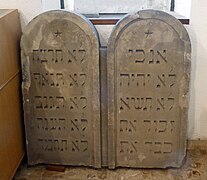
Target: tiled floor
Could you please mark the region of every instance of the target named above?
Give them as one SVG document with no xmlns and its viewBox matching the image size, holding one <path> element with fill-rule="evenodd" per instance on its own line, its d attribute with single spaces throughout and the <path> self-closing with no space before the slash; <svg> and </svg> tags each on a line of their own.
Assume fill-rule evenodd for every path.
<svg viewBox="0 0 207 180">
<path fill-rule="evenodd" d="M 14 180 L 26 180 L 35 179 L 39 180 L 43 179 L 50 180 L 66 179 L 71 180 L 83 180 L 87 179 L 96 180 L 104 179 L 111 180 L 144 180 L 142 179 L 151 180 L 184 180 L 188 179 L 197 180 L 207 180 L 207 154 L 206 143 L 204 147 L 201 142 L 196 145 L 194 143 L 188 150 L 186 159 L 183 166 L 181 168 L 177 169 L 172 168 L 164 170 L 160 169 L 132 169 L 120 168 L 115 170 L 111 170 L 105 169 L 97 170 L 90 168 L 85 168 L 67 167 L 65 172 L 60 172 L 48 171 L 44 165 L 40 165 L 31 167 L 29 167 L 25 164 L 21 165 L 15 176 Z"/>
</svg>

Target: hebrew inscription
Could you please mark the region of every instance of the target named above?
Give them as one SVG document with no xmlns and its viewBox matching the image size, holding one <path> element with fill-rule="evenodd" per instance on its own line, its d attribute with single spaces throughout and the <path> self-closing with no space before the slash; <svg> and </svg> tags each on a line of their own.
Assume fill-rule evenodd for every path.
<svg viewBox="0 0 207 180">
<path fill-rule="evenodd" d="M 61 11 L 51 11 L 40 15 L 36 18 L 27 26 L 22 38 L 21 44 L 22 52 L 24 109 L 26 129 L 28 154 L 29 164 L 45 163 L 54 164 L 81 165 L 101 167 L 100 142 L 100 118 L 99 95 L 99 53 L 98 40 L 95 31 L 90 23 L 77 14 Z"/>
<path fill-rule="evenodd" d="M 180 166 L 185 154 L 186 132 L 186 127 L 188 103 L 189 80 L 190 68 L 190 41 L 187 32 L 180 22 L 164 12 L 149 10 L 145 10 L 126 17 L 118 24 L 111 36 L 108 49 L 108 79 L 109 91 L 108 95 L 109 129 L 109 141 L 111 152 L 109 155 L 109 167 L 113 168 L 117 166 L 132 167 L 152 167 L 163 168 L 171 166 L 176 167 Z"/>
</svg>

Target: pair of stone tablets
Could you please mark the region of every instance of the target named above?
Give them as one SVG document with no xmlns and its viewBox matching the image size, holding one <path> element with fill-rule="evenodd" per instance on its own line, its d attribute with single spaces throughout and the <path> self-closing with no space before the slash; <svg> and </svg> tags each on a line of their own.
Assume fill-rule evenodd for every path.
<svg viewBox="0 0 207 180">
<path fill-rule="evenodd" d="M 94 27 L 86 18 L 71 12 L 61 11 L 51 11 L 40 15 L 31 21 L 24 31 L 21 42 L 23 75 L 23 97 L 28 156 L 29 164 L 45 163 L 50 164 L 59 164 L 81 166 L 90 166 L 100 168 L 105 158 L 109 168 L 122 167 L 133 167 L 160 168 L 180 166 L 185 155 L 186 147 L 186 135 L 188 104 L 188 98 L 190 74 L 190 58 L 191 50 L 189 36 L 182 24 L 173 17 L 164 12 L 151 10 L 144 10 L 126 16 L 116 25 L 110 37 L 107 49 L 107 92 L 102 91 L 107 99 L 107 104 L 101 104 L 107 108 L 107 118 L 105 119 L 100 112 L 100 81 L 105 77 L 100 77 L 99 72 L 102 68 L 99 64 L 99 43 L 98 36 Z M 107 142 L 105 155 L 102 154 L 103 141 Z M 107 128 L 101 128 L 101 120 L 106 122 Z"/>
</svg>

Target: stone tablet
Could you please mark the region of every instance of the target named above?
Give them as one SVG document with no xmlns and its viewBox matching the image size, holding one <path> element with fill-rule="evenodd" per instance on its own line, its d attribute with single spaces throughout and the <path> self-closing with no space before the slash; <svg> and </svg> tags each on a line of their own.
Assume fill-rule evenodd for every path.
<svg viewBox="0 0 207 180">
<path fill-rule="evenodd" d="M 97 167 L 101 167 L 100 132 L 99 71 L 99 44 L 95 30 L 92 24 L 83 17 L 74 13 L 63 11 L 51 11 L 40 15 L 31 21 L 23 33 L 21 44 L 22 52 L 21 51 L 23 70 L 23 85 L 24 111 L 26 130 L 28 158 L 30 165 L 39 163 L 73 165 L 81 165 Z"/>
<path fill-rule="evenodd" d="M 116 26 L 110 38 L 108 48 L 108 63 L 107 67 L 108 73 L 108 137 L 109 168 L 120 167 L 128 167 L 163 168 L 170 167 L 178 167 L 181 165 L 186 152 L 186 137 L 188 106 L 188 100 L 190 73 L 191 46 L 188 34 L 183 25 L 176 19 L 170 15 L 160 11 L 148 10 L 144 10 L 137 13 L 128 15 L 121 20 Z"/>
</svg>

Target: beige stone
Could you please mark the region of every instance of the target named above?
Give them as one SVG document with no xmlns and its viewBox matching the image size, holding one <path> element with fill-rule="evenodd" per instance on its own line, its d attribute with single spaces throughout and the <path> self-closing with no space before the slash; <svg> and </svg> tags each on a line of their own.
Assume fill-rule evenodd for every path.
<svg viewBox="0 0 207 180">
<path fill-rule="evenodd" d="M 107 58 L 108 84 L 108 153 L 109 168 L 120 167 L 136 167 L 155 168 L 178 167 L 181 165 L 186 152 L 186 137 L 188 106 L 188 99 L 190 75 L 191 46 L 188 34 L 183 25 L 174 17 L 164 12 L 152 10 L 144 10 L 126 16 L 117 24 L 109 40 Z"/>
<path fill-rule="evenodd" d="M 80 15 L 71 12 L 61 11 L 51 11 L 42 14 L 31 21 L 24 31 L 21 42 L 22 53 L 21 51 L 23 70 L 23 86 L 24 108 L 24 115 L 25 119 L 28 157 L 30 165 L 41 163 L 52 164 L 81 165 L 97 167 L 101 167 L 100 132 L 100 113 L 99 90 L 99 44 L 95 29 L 89 21 Z"/>
</svg>

